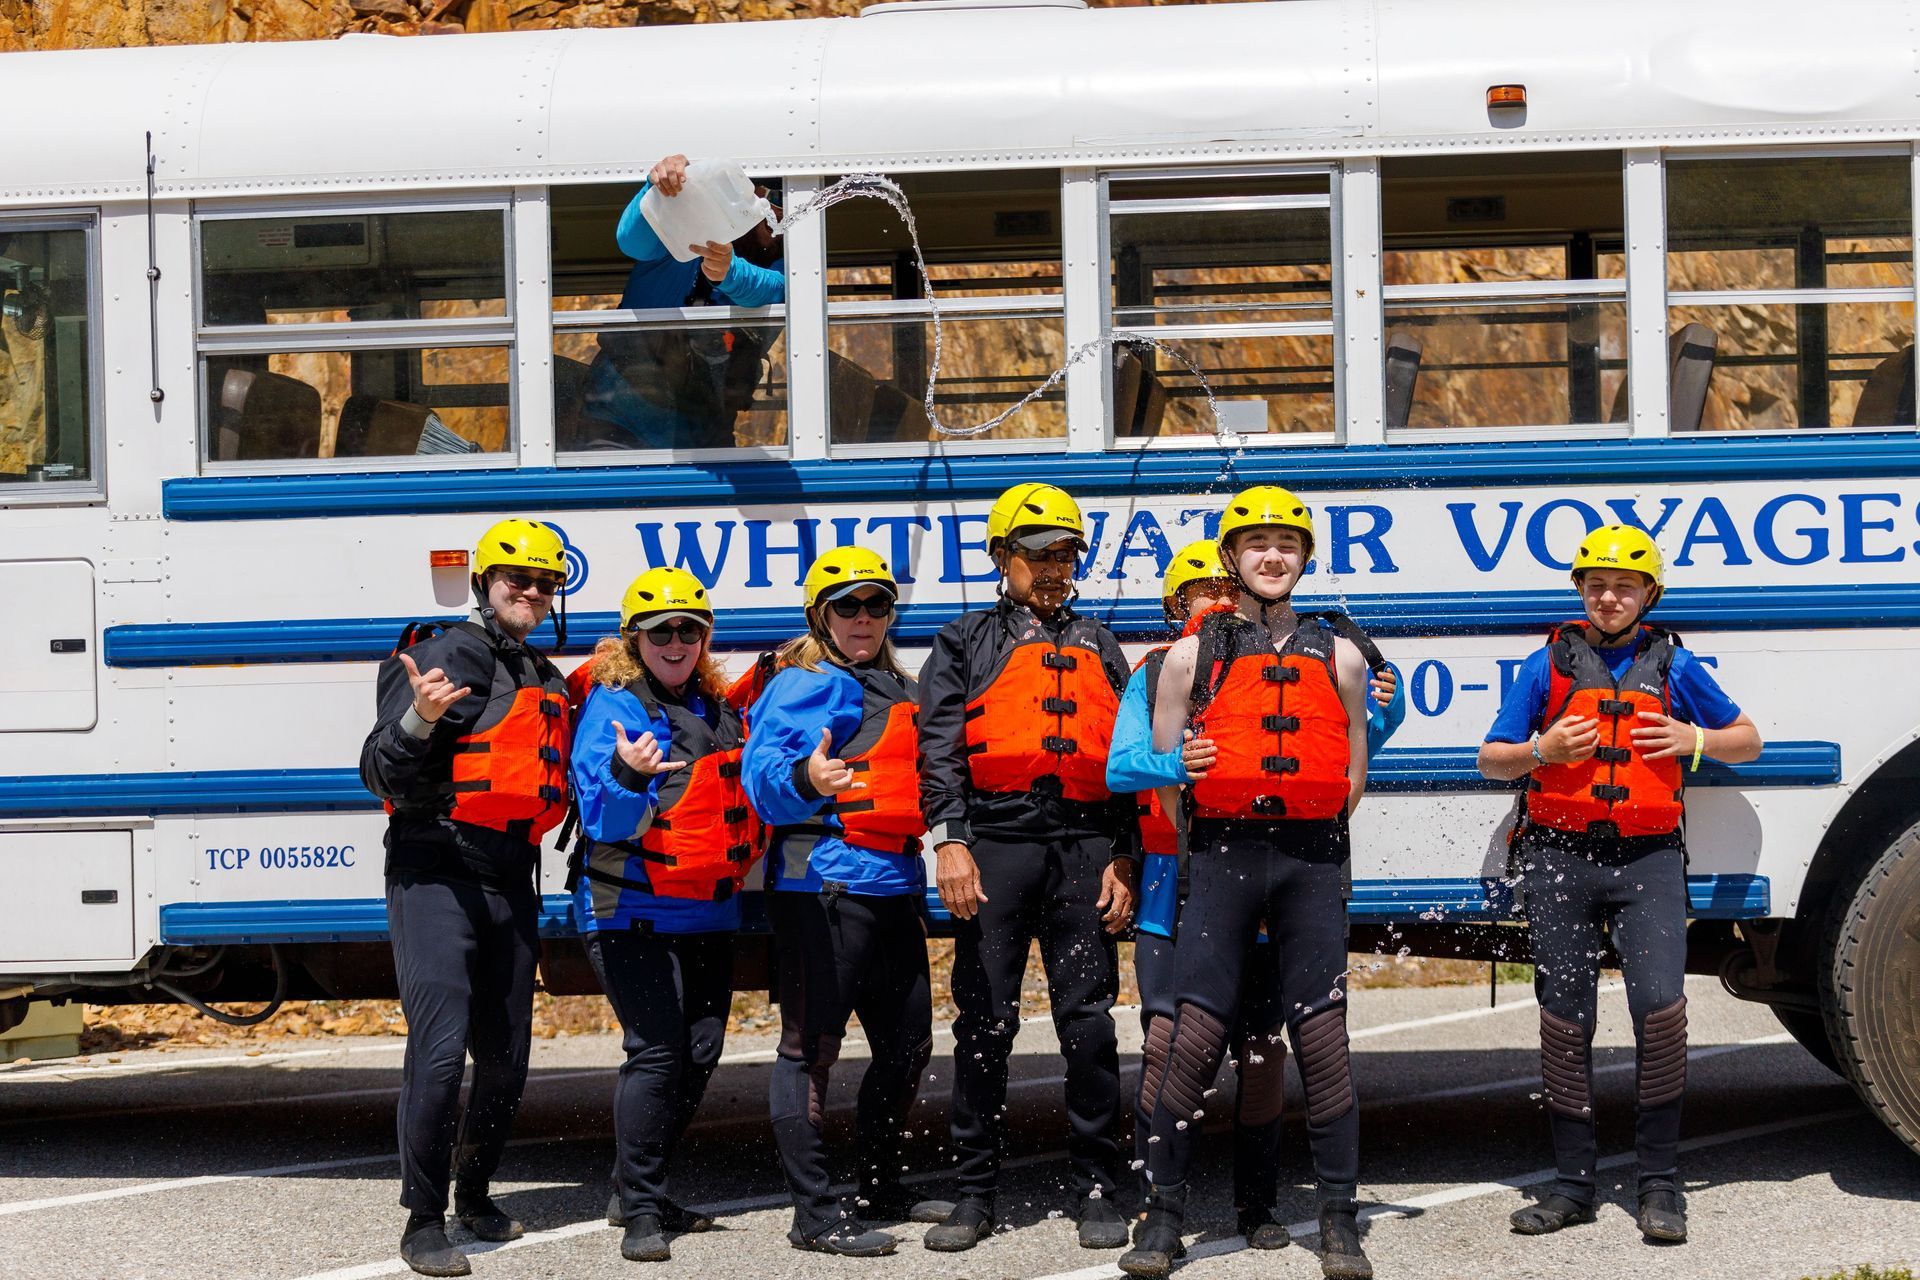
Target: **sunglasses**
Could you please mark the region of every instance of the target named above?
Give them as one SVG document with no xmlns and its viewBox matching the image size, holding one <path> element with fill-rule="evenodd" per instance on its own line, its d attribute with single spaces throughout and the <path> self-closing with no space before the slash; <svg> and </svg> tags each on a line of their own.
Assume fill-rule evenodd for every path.
<svg viewBox="0 0 1920 1280">
<path fill-rule="evenodd" d="M 1078 549 L 1072 546 L 1051 548 L 1035 551 L 1016 544 L 1014 553 L 1026 562 L 1059 565 L 1072 565 L 1077 562 L 1079 555 Z"/>
<path fill-rule="evenodd" d="M 828 606 L 836 615 L 844 619 L 851 619 L 859 615 L 863 609 L 870 618 L 883 619 L 893 613 L 894 603 L 892 598 L 884 595 L 877 595 L 863 600 L 849 597 L 843 597 L 830 602 Z"/>
<path fill-rule="evenodd" d="M 538 576 L 514 572 L 501 572 L 501 578 L 514 590 L 520 592 L 534 590 L 543 596 L 553 596 L 562 584 L 561 579 L 545 576 Z"/>
<path fill-rule="evenodd" d="M 676 640 L 686 644 L 696 644 L 706 635 L 706 626 L 690 620 L 683 620 L 677 623 L 664 623 L 648 629 L 643 633 L 655 647 L 664 647 Z"/>
</svg>

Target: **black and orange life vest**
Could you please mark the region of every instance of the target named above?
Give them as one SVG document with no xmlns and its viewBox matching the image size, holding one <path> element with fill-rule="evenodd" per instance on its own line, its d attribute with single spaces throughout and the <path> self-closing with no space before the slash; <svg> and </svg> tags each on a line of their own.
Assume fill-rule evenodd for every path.
<svg viewBox="0 0 1920 1280">
<path fill-rule="evenodd" d="M 397 804 L 390 800 L 385 807 L 390 816 L 398 809 L 439 808 L 453 819 L 538 844 L 567 814 L 567 768 L 571 736 L 571 717 L 565 679 L 547 658 L 524 647 L 505 653 L 490 630 L 473 622 L 411 624 L 402 632 L 395 654 L 446 630 L 463 627 L 486 641 L 495 663 L 486 706 L 466 734 L 454 740 L 448 781 L 423 782 Z"/>
<path fill-rule="evenodd" d="M 1215 743 L 1218 756 L 1206 777 L 1191 784 L 1194 817 L 1243 820 L 1331 818 L 1341 813 L 1349 796 L 1349 716 L 1339 692 L 1334 659 L 1336 627 L 1319 615 L 1302 615 L 1292 635 L 1277 649 L 1267 629 L 1236 614 L 1210 614 L 1200 630 L 1188 727 Z"/>
<path fill-rule="evenodd" d="M 1144 854 L 1173 856 L 1179 853 L 1179 842 L 1176 830 L 1162 807 L 1157 788 L 1138 793 L 1138 824 L 1141 850 Z M 1150 727 L 1159 681 L 1169 647 L 1163 645 L 1145 654 L 1134 670 L 1145 672 L 1145 689 Z"/>
<path fill-rule="evenodd" d="M 1641 711 L 1671 714 L 1672 699 L 1667 683 L 1678 639 L 1661 628 L 1642 627 L 1635 639 L 1636 654 L 1616 682 L 1606 661 L 1585 638 L 1585 622 L 1568 622 L 1553 629 L 1548 638 L 1550 673 L 1542 729 L 1567 716 L 1598 719 L 1599 746 L 1585 761 L 1536 767 L 1528 778 L 1526 820 L 1555 830 L 1617 836 L 1663 835 L 1677 829 L 1682 815 L 1683 777 L 1678 757 L 1648 761 L 1635 745 L 1630 732 L 1646 723 L 1637 718 Z"/>
<path fill-rule="evenodd" d="M 890 853 L 917 854 L 927 828 L 920 804 L 918 709 L 911 683 L 890 672 L 872 668 L 852 667 L 843 669 L 860 683 L 862 694 L 861 722 L 852 737 L 830 748 L 864 786 L 830 797 L 818 814 L 838 821 L 838 831 L 819 822 L 781 829 L 783 834 L 838 835 L 851 845 Z"/>
<path fill-rule="evenodd" d="M 587 841 L 577 869 L 591 880 L 668 898 L 725 902 L 742 888 L 748 868 L 763 848 L 763 827 L 748 803 L 741 776 L 744 736 L 739 715 L 722 700 L 712 722 L 683 704 L 662 701 L 644 676 L 626 686 L 652 718 L 664 716 L 668 725 L 668 759 L 688 766 L 659 776 L 654 819 L 637 841 Z M 639 860 L 638 877 L 626 875 L 635 857 Z"/>
<path fill-rule="evenodd" d="M 753 665 L 730 685 L 726 693 L 726 701 L 737 711 L 744 715 L 764 691 L 767 684 L 781 667 L 775 651 L 767 651 L 758 656 Z"/>
<path fill-rule="evenodd" d="M 985 792 L 1024 793 L 1034 790 L 1037 779 L 1058 777 L 1060 796 L 1077 802 L 1094 803 L 1111 798 L 1104 777 L 1120 696 L 1102 659 L 1097 622 L 1073 617 L 1057 644 L 1042 630 L 1010 647 L 982 690 L 965 705 L 965 747 L 973 786 Z"/>
</svg>

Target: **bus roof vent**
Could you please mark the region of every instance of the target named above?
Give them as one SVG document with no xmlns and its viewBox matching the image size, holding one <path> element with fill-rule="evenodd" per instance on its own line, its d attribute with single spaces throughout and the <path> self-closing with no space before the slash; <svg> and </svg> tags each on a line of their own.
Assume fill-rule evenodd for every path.
<svg viewBox="0 0 1920 1280">
<path fill-rule="evenodd" d="M 946 12 L 980 10 L 1014 10 L 1018 9 L 1083 10 L 1087 8 L 1086 0 L 886 0 L 886 2 L 868 5 L 861 9 L 859 17 L 916 12 Z"/>
</svg>

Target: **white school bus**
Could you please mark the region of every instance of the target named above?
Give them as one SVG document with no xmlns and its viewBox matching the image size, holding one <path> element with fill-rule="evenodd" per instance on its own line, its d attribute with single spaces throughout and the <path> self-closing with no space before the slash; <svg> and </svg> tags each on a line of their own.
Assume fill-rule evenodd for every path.
<svg viewBox="0 0 1920 1280">
<path fill-rule="evenodd" d="M 885 554 L 906 584 L 900 630 L 910 649 L 956 613 L 994 598 L 983 513 L 1005 485 L 1046 478 L 1077 494 L 1093 523 L 1079 606 L 1137 645 L 1157 638 L 1159 569 L 1242 484 L 1279 481 L 1309 496 L 1321 535 L 1309 593 L 1350 610 L 1398 664 L 1412 708 L 1355 821 L 1355 946 L 1518 956 L 1504 834 L 1514 795 L 1479 779 L 1472 758 L 1516 665 L 1575 604 L 1566 559 L 1584 529 L 1625 520 L 1655 532 L 1672 565 L 1657 619 L 1680 631 L 1759 724 L 1770 746 L 1752 765 L 1703 767 L 1688 791 L 1692 966 L 1774 1011 L 1912 1143 L 1920 1139 L 1920 678 L 1920 449 L 1914 408 L 1916 41 L 1903 4 L 1862 2 L 1825 24 L 1778 0 L 1569 8 L 1503 0 L 1350 0 L 1092 11 L 1071 2 L 920 0 L 841 20 L 6 56 L 9 90 L 45 109 L 0 142 L 0 652 L 0 1010 L 10 1022 L 38 999 L 239 1001 L 391 990 L 381 899 L 384 819 L 356 773 L 376 668 L 406 621 L 464 611 L 466 547 L 503 513 L 548 520 L 569 544 L 567 663 L 608 632 L 625 582 L 650 564 L 688 566 L 720 604 L 717 640 L 736 666 L 800 628 L 796 583 L 817 549 L 857 541 Z M 1182 355 L 1119 344 L 991 432 L 958 439 L 928 419 L 933 308 L 899 219 L 878 202 L 849 202 L 794 224 L 779 243 L 784 302 L 750 311 L 687 296 L 630 296 L 620 216 L 658 157 L 735 157 L 791 208 L 842 174 L 888 174 L 909 197 L 943 320 L 933 414 L 946 429 L 986 422 L 1089 341 L 1151 336 Z M 550 986 L 583 989 L 561 854 L 542 868 Z"/>
</svg>

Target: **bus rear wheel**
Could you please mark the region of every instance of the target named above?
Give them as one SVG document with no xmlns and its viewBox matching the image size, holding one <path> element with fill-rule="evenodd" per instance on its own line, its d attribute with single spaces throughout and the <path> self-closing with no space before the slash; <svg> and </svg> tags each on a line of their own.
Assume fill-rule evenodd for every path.
<svg viewBox="0 0 1920 1280">
<path fill-rule="evenodd" d="M 1822 967 L 1822 1004 L 1828 1036 L 1845 1074 L 1863 1100 L 1910 1147 L 1920 1153 L 1920 1001 L 1915 998 L 1920 988 L 1920 824 L 1895 838 L 1858 880 L 1839 889 L 1829 918 L 1825 952 L 1830 961 Z"/>
</svg>

